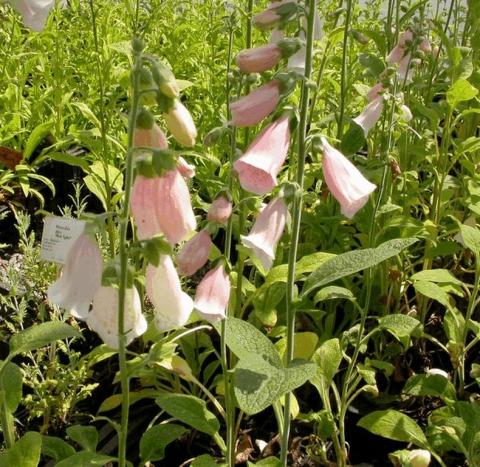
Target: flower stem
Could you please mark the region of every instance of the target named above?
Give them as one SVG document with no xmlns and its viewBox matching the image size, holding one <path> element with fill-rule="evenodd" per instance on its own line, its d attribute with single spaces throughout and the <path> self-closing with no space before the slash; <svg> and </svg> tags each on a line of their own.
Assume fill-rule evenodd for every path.
<svg viewBox="0 0 480 467">
<path fill-rule="evenodd" d="M 126 445 L 128 430 L 129 402 L 129 380 L 126 357 L 125 314 L 125 295 L 127 287 L 128 252 L 126 247 L 127 239 L 127 231 L 129 219 L 130 198 L 133 180 L 133 137 L 137 116 L 139 104 L 139 82 L 140 72 L 142 64 L 141 59 L 141 52 L 134 49 L 134 65 L 132 73 L 132 104 L 129 117 L 128 138 L 128 145 L 126 157 L 124 203 L 123 209 L 120 220 L 120 244 L 119 248 L 120 266 L 119 301 L 118 319 L 119 355 L 119 363 L 121 379 L 122 405 L 120 431 L 119 429 L 118 463 L 119 467 L 125 467 L 126 463 Z"/>
<path fill-rule="evenodd" d="M 303 196 L 304 170 L 306 154 L 306 141 L 309 100 L 309 88 L 308 83 L 312 72 L 314 20 L 316 4 L 315 0 L 308 0 L 308 16 L 306 44 L 305 78 L 302 84 L 300 114 L 300 120 L 298 130 L 298 154 L 296 176 L 295 180 L 298 185 L 298 192 L 293 201 L 292 226 L 291 238 L 288 261 L 288 269 L 286 299 L 287 348 L 286 353 L 287 365 L 293 358 L 295 323 L 295 311 L 294 307 L 295 297 L 295 269 L 300 230 Z M 289 392 L 285 397 L 283 432 L 281 443 L 281 464 L 287 466 L 289 437 L 290 431 L 290 419 L 291 393 Z"/>
</svg>

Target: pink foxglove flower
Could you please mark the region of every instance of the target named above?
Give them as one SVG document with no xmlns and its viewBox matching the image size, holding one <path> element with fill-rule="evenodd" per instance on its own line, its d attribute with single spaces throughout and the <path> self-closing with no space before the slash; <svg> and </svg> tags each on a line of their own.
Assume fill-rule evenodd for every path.
<svg viewBox="0 0 480 467">
<path fill-rule="evenodd" d="M 233 167 L 238 174 L 241 186 L 245 190 L 259 195 L 263 195 L 271 191 L 276 185 L 276 178 L 284 162 L 288 152 L 290 139 L 289 120 L 287 116 L 284 116 L 269 125 L 259 134 L 246 151 L 234 164 Z"/>
<path fill-rule="evenodd" d="M 190 276 L 194 274 L 205 265 L 208 259 L 211 249 L 213 245 L 208 231 L 204 229 L 197 234 L 184 244 L 177 256 L 176 261 L 181 275 Z"/>
<path fill-rule="evenodd" d="M 377 83 L 370 89 L 366 96 L 367 101 L 370 102 L 382 96 L 383 92 L 385 91 L 384 87 L 382 83 Z"/>
<path fill-rule="evenodd" d="M 61 277 L 53 284 L 48 288 L 47 295 L 50 302 L 69 311 L 75 318 L 84 319 L 87 317 L 93 297 L 101 285 L 101 280 L 103 269 L 102 255 L 95 241 L 86 234 L 82 234 L 73 244 L 67 256 Z"/>
<path fill-rule="evenodd" d="M 296 70 L 300 73 L 304 74 L 305 70 L 306 56 L 306 46 L 304 42 L 298 51 L 289 57 L 287 67 L 290 69 Z M 305 35 L 304 31 L 300 31 L 299 36 L 300 39 L 305 40 Z"/>
<path fill-rule="evenodd" d="M 270 269 L 274 261 L 276 246 L 283 233 L 287 216 L 287 207 L 283 198 L 278 197 L 269 202 L 267 206 L 260 212 L 248 236 L 241 236 L 241 241 L 246 247 L 250 248 L 266 270 Z"/>
<path fill-rule="evenodd" d="M 177 160 L 176 168 L 184 178 L 189 179 L 195 176 L 195 166 L 191 164 L 187 163 L 187 162 L 184 158 L 180 156 Z"/>
<path fill-rule="evenodd" d="M 268 70 L 278 64 L 282 57 L 282 51 L 277 44 L 268 44 L 255 48 L 247 49 L 240 52 L 237 57 L 236 60 L 237 65 L 240 70 L 245 73 L 259 73 Z"/>
<path fill-rule="evenodd" d="M 194 303 L 194 307 L 203 318 L 209 321 L 214 322 L 225 318 L 230 294 L 230 281 L 223 265 L 218 265 L 204 276 L 197 287 Z"/>
<path fill-rule="evenodd" d="M 180 281 L 170 256 L 166 255 L 161 255 L 159 266 L 148 265 L 146 272 L 146 292 L 149 299 L 152 303 L 154 307 L 154 316 L 155 326 L 160 330 L 166 330 L 184 325 L 188 320 L 193 308 L 193 301 L 186 293 L 182 291 Z"/>
<path fill-rule="evenodd" d="M 269 37 L 269 42 L 270 44 L 274 44 L 280 41 L 281 40 L 285 37 L 285 34 L 283 30 L 277 29 L 273 29 Z"/>
<path fill-rule="evenodd" d="M 364 110 L 360 115 L 353 119 L 363 130 L 365 135 L 367 135 L 371 128 L 375 126 L 381 115 L 383 110 L 383 98 L 384 97 L 380 96 L 368 104 Z"/>
<path fill-rule="evenodd" d="M 107 345 L 113 349 L 118 349 L 118 318 L 119 296 L 119 289 L 111 287 L 102 287 L 97 290 L 93 300 L 93 307 L 86 320 L 87 324 L 96 332 Z M 143 334 L 147 329 L 147 323 L 142 313 L 140 297 L 136 288 L 128 288 L 125 292 L 125 302 L 124 329 L 126 333 L 126 341 L 127 345 L 131 343 L 133 339 Z"/>
<path fill-rule="evenodd" d="M 252 24 L 259 29 L 264 30 L 268 30 L 279 24 L 282 19 L 287 19 L 295 12 L 295 0 L 282 0 L 273 2 L 263 11 L 255 15 L 252 20 Z"/>
<path fill-rule="evenodd" d="M 397 43 L 387 57 L 386 61 L 390 65 L 399 64 L 407 52 L 408 44 L 410 42 L 413 40 L 413 33 L 409 30 L 402 32 L 399 36 Z"/>
<path fill-rule="evenodd" d="M 194 147 L 197 135 L 197 131 L 190 113 L 186 108 L 179 100 L 175 100 L 174 104 L 164 116 L 168 128 L 178 143 L 179 143 L 187 147 Z"/>
<path fill-rule="evenodd" d="M 231 216 L 232 212 L 232 204 L 225 196 L 221 195 L 213 201 L 208 211 L 207 215 L 207 219 L 212 222 L 216 222 L 221 224 L 225 224 Z"/>
<path fill-rule="evenodd" d="M 419 46 L 419 50 L 428 55 L 432 53 L 432 47 L 430 42 L 428 38 L 424 38 L 421 42 Z"/>
<path fill-rule="evenodd" d="M 367 202 L 370 194 L 376 189 L 376 185 L 370 183 L 352 163 L 339 151 L 331 146 L 324 137 L 321 139 L 324 147 L 322 164 L 325 181 L 330 191 L 340 204 L 342 214 L 349 218 L 353 217 L 357 211 L 361 209 Z"/>
<path fill-rule="evenodd" d="M 131 209 L 137 228 L 138 237 L 142 240 L 150 238 L 155 235 L 163 233 L 169 242 L 173 245 L 184 239 L 188 233 L 196 229 L 196 222 L 191 203 L 187 185 L 178 170 L 172 170 L 159 177 L 151 178 L 146 178 L 142 176 L 137 176 L 132 190 Z"/>
<path fill-rule="evenodd" d="M 157 124 L 155 124 L 149 129 L 140 128 L 136 127 L 134 131 L 133 142 L 133 146 L 139 148 L 163 149 L 167 149 L 168 147 L 166 136 Z"/>
<path fill-rule="evenodd" d="M 398 65 L 397 71 L 397 75 L 400 80 L 408 83 L 411 82 L 413 76 L 414 70 L 412 66 L 415 63 L 412 59 L 411 54 L 407 54 L 403 58 Z"/>
<path fill-rule="evenodd" d="M 8 1 L 17 12 L 21 14 L 23 22 L 26 26 L 34 31 L 42 31 L 44 28 L 51 9 L 55 6 L 56 2 L 55 0 L 10 0 Z M 63 1 L 59 3 L 63 6 L 64 2 Z"/>
<path fill-rule="evenodd" d="M 276 108 L 280 98 L 280 82 L 277 80 L 273 80 L 259 87 L 240 99 L 230 104 L 230 109 L 232 116 L 231 124 L 240 127 L 247 127 L 255 125 L 272 113 Z"/>
</svg>

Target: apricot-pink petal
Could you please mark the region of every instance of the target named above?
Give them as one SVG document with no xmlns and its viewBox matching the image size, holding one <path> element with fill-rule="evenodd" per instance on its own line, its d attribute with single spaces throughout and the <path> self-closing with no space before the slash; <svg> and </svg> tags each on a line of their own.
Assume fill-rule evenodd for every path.
<svg viewBox="0 0 480 467">
<path fill-rule="evenodd" d="M 277 197 L 269 203 L 259 214 L 248 236 L 241 236 L 242 243 L 248 248 L 250 248 L 266 270 L 270 269 L 274 261 L 276 246 L 283 233 L 287 216 L 287 206 L 283 198 Z"/>
<path fill-rule="evenodd" d="M 175 100 L 173 105 L 164 116 L 167 126 L 167 127 L 174 137 L 177 142 L 187 147 L 194 147 L 197 134 L 196 126 L 190 113 L 187 109 L 179 100 Z"/>
<path fill-rule="evenodd" d="M 182 291 L 180 281 L 172 260 L 170 256 L 161 254 L 159 266 L 148 265 L 146 272 L 146 292 L 149 299 L 154 307 L 154 318 L 155 326 L 160 330 L 166 330 L 184 325 L 188 320 L 193 308 L 193 302 L 190 296 Z"/>
<path fill-rule="evenodd" d="M 190 195 L 185 181 L 177 169 L 166 172 L 163 176 L 151 178 L 137 176 L 132 190 L 131 205 L 131 210 L 137 229 L 137 235 L 141 240 L 150 238 L 160 233 L 164 234 L 168 241 L 173 245 L 184 239 L 190 232 L 196 228 L 196 221 L 191 204 Z"/>
<path fill-rule="evenodd" d="M 322 141 L 324 147 L 322 164 L 325 181 L 329 189 L 332 194 L 340 204 L 342 214 L 349 218 L 353 217 L 357 211 L 361 209 L 367 202 L 370 194 L 376 189 L 376 185 L 370 183 L 352 163 L 339 151 L 331 146 L 323 136 Z"/>
<path fill-rule="evenodd" d="M 167 139 L 164 133 L 156 123 L 149 129 L 139 128 L 135 128 L 134 132 L 133 141 L 133 146 L 139 148 L 166 149 L 168 148 L 168 144 Z"/>
<path fill-rule="evenodd" d="M 386 60 L 389 65 L 399 64 L 402 59 L 405 55 L 406 51 L 405 48 L 399 45 L 396 45 L 391 51 L 387 57 Z"/>
<path fill-rule="evenodd" d="M 195 166 L 191 164 L 188 163 L 184 158 L 180 156 L 177 160 L 176 168 L 184 178 L 189 179 L 190 179 L 195 176 Z"/>
<path fill-rule="evenodd" d="M 230 293 L 230 281 L 223 265 L 218 265 L 207 273 L 198 285 L 196 291 L 194 303 L 194 307 L 203 318 L 211 322 L 215 322 L 226 317 L 226 310 L 228 305 Z"/>
<path fill-rule="evenodd" d="M 221 195 L 213 201 L 208 211 L 207 216 L 208 221 L 215 222 L 222 224 L 226 223 L 230 217 L 232 213 L 232 203 L 225 196 Z"/>
<path fill-rule="evenodd" d="M 198 233 L 184 244 L 177 256 L 176 259 L 180 274 L 186 276 L 190 276 L 194 274 L 205 265 L 208 260 L 211 249 L 213 245 L 210 235 L 207 230 L 204 229 Z"/>
<path fill-rule="evenodd" d="M 47 289 L 47 296 L 50 302 L 69 311 L 75 317 L 81 319 L 86 319 L 93 298 L 96 292 L 100 288 L 103 269 L 102 254 L 95 240 L 86 234 L 82 234 L 78 238 L 72 245 L 68 254 L 63 268 L 61 277 Z"/>
<path fill-rule="evenodd" d="M 278 64 L 282 57 L 282 51 L 277 44 L 269 44 L 258 47 L 244 50 L 239 53 L 236 59 L 237 66 L 243 73 L 259 73 L 268 70 Z"/>
<path fill-rule="evenodd" d="M 374 100 L 382 95 L 385 89 L 382 83 L 377 83 L 370 89 L 366 96 L 368 102 L 370 102 Z"/>
<path fill-rule="evenodd" d="M 50 10 L 55 7 L 56 1 L 54 0 L 10 0 L 9 2 L 15 10 L 21 14 L 23 22 L 30 29 L 38 32 L 44 29 Z M 64 2 L 62 0 L 59 4 L 63 6 Z"/>
<path fill-rule="evenodd" d="M 93 299 L 93 305 L 92 310 L 89 314 L 86 321 L 90 328 L 96 332 L 107 345 L 113 349 L 118 349 L 119 342 L 118 327 L 119 289 L 111 287 L 100 287 L 97 291 Z M 124 328 L 126 335 L 126 345 L 130 343 L 137 337 L 141 336 L 147 329 L 147 323 L 142 313 L 140 297 L 136 288 L 128 288 L 125 292 Z"/>
<path fill-rule="evenodd" d="M 233 168 L 238 175 L 241 186 L 245 190 L 258 195 L 263 195 L 271 191 L 277 185 L 276 178 L 287 156 L 289 147 L 290 137 L 289 120 L 287 116 L 284 116 L 267 126 L 256 138 L 241 157 L 234 163 Z"/>
<path fill-rule="evenodd" d="M 249 93 L 249 94 L 230 104 L 230 109 L 232 117 L 231 122 L 234 125 L 240 127 L 247 127 L 255 125 L 272 113 L 276 108 L 280 98 L 280 82 L 277 80 L 272 80 Z"/>
<path fill-rule="evenodd" d="M 412 58 L 410 54 L 406 54 L 403 58 L 398 65 L 397 71 L 397 75 L 400 80 L 408 83 L 412 80 L 413 72 L 413 62 Z"/>
<path fill-rule="evenodd" d="M 371 128 L 375 126 L 381 115 L 383 110 L 383 96 L 380 96 L 368 104 L 364 110 L 360 115 L 353 119 L 363 130 L 366 136 Z"/>
</svg>

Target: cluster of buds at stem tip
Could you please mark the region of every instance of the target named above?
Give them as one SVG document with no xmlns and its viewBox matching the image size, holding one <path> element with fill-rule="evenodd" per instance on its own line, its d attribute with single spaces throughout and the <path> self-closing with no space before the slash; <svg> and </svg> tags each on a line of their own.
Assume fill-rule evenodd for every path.
<svg viewBox="0 0 480 467">
<path fill-rule="evenodd" d="M 175 100 L 169 110 L 164 115 L 168 130 L 170 131 L 177 142 L 187 147 L 193 147 L 197 136 L 197 132 L 195 124 L 190 113 L 186 108 L 179 100 Z"/>
</svg>

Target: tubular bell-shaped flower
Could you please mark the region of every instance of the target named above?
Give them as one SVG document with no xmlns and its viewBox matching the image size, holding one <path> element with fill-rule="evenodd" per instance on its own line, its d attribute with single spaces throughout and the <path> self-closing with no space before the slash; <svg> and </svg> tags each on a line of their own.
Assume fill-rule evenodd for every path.
<svg viewBox="0 0 480 467">
<path fill-rule="evenodd" d="M 173 263 L 171 257 L 167 255 L 161 255 L 159 266 L 148 265 L 146 272 L 146 292 L 155 309 L 154 316 L 155 326 L 160 330 L 167 330 L 176 327 L 183 326 L 188 320 L 193 308 L 193 301 L 186 293 L 181 290 L 181 284 Z"/>
<path fill-rule="evenodd" d="M 289 120 L 287 116 L 283 116 L 268 126 L 259 134 L 246 151 L 234 164 L 233 167 L 238 174 L 241 186 L 245 190 L 259 195 L 263 195 L 271 191 L 276 185 L 276 178 L 284 162 L 288 152 L 290 137 Z"/>
<path fill-rule="evenodd" d="M 194 307 L 203 318 L 209 321 L 214 322 L 225 318 L 230 294 L 230 281 L 223 265 L 220 264 L 206 274 L 198 285 L 196 291 L 194 303 Z"/>
<path fill-rule="evenodd" d="M 50 302 L 69 311 L 75 318 L 84 319 L 87 317 L 92 300 L 96 292 L 100 288 L 103 266 L 102 255 L 95 241 L 86 234 L 82 234 L 73 244 L 67 256 L 65 264 L 60 278 L 48 288 L 47 295 Z"/>
<path fill-rule="evenodd" d="M 8 1 L 17 12 L 21 14 L 23 22 L 26 26 L 34 31 L 42 31 L 44 28 L 50 11 L 56 4 L 55 0 L 10 0 Z M 59 3 L 63 5 L 63 1 Z"/>
<path fill-rule="evenodd" d="M 385 90 L 385 89 L 382 83 L 377 83 L 370 89 L 366 96 L 367 102 L 371 102 L 378 98 L 382 96 L 382 94 Z"/>
<path fill-rule="evenodd" d="M 207 230 L 204 229 L 197 234 L 184 244 L 177 256 L 176 261 L 181 275 L 190 276 L 194 274 L 206 264 L 213 244 L 211 240 L 210 235 Z"/>
<path fill-rule="evenodd" d="M 245 73 L 260 73 L 276 66 L 282 58 L 282 49 L 276 44 L 268 44 L 255 48 L 247 49 L 240 52 L 237 57 L 236 60 L 237 65 L 240 70 Z"/>
<path fill-rule="evenodd" d="M 383 110 L 383 96 L 379 96 L 368 104 L 364 110 L 360 115 L 353 119 L 363 130 L 365 135 L 367 135 L 370 129 L 375 126 L 381 115 Z"/>
<path fill-rule="evenodd" d="M 241 241 L 246 247 L 250 248 L 266 270 L 270 269 L 274 261 L 276 246 L 283 233 L 287 216 L 287 206 L 283 198 L 277 197 L 268 203 L 268 204 L 259 214 L 248 236 L 241 236 Z"/>
<path fill-rule="evenodd" d="M 324 147 L 322 164 L 325 181 L 330 191 L 340 204 L 342 214 L 349 218 L 353 217 L 357 211 L 361 209 L 366 203 L 370 194 L 376 189 L 376 185 L 370 183 L 352 163 L 339 151 L 331 146 L 323 136 L 322 141 Z"/>
<path fill-rule="evenodd" d="M 93 299 L 93 307 L 86 320 L 87 324 L 97 333 L 108 346 L 114 349 L 118 349 L 118 319 L 119 297 L 119 289 L 111 287 L 102 287 L 97 290 Z M 132 343 L 133 339 L 143 334 L 147 329 L 147 323 L 141 311 L 141 303 L 137 288 L 128 288 L 125 292 L 125 302 L 124 329 L 126 333 L 126 344 Z"/>
<path fill-rule="evenodd" d="M 280 99 L 280 82 L 277 80 L 273 80 L 259 87 L 240 99 L 230 104 L 230 109 L 232 116 L 231 124 L 240 127 L 247 127 L 255 125 L 272 113 L 275 109 Z"/>
<path fill-rule="evenodd" d="M 179 100 L 175 100 L 173 105 L 164 116 L 167 126 L 167 127 L 177 141 L 181 144 L 187 147 L 194 147 L 197 135 L 197 131 L 195 125 L 190 113 L 186 108 Z"/>
<path fill-rule="evenodd" d="M 232 213 L 232 203 L 225 196 L 221 195 L 213 201 L 208 211 L 207 216 L 208 221 L 215 222 L 222 224 L 226 223 L 230 217 Z"/>
<path fill-rule="evenodd" d="M 151 128 L 141 128 L 137 127 L 134 131 L 133 142 L 133 146 L 139 148 L 163 149 L 167 149 L 168 147 L 167 139 L 164 133 L 155 122 Z"/>
<path fill-rule="evenodd" d="M 173 245 L 184 239 L 188 233 L 196 229 L 196 222 L 191 203 L 188 188 L 181 174 L 176 169 L 167 172 L 162 176 L 151 178 L 146 178 L 138 175 L 133 186 L 131 200 L 131 211 L 137 227 L 138 238 L 142 240 L 150 238 L 157 234 L 163 233 L 169 242 Z"/>
<path fill-rule="evenodd" d="M 264 30 L 268 30 L 279 24 L 282 20 L 286 20 L 295 12 L 296 6 L 296 0 L 280 0 L 272 3 L 263 11 L 255 15 L 252 20 L 252 24 L 259 29 Z"/>
</svg>

